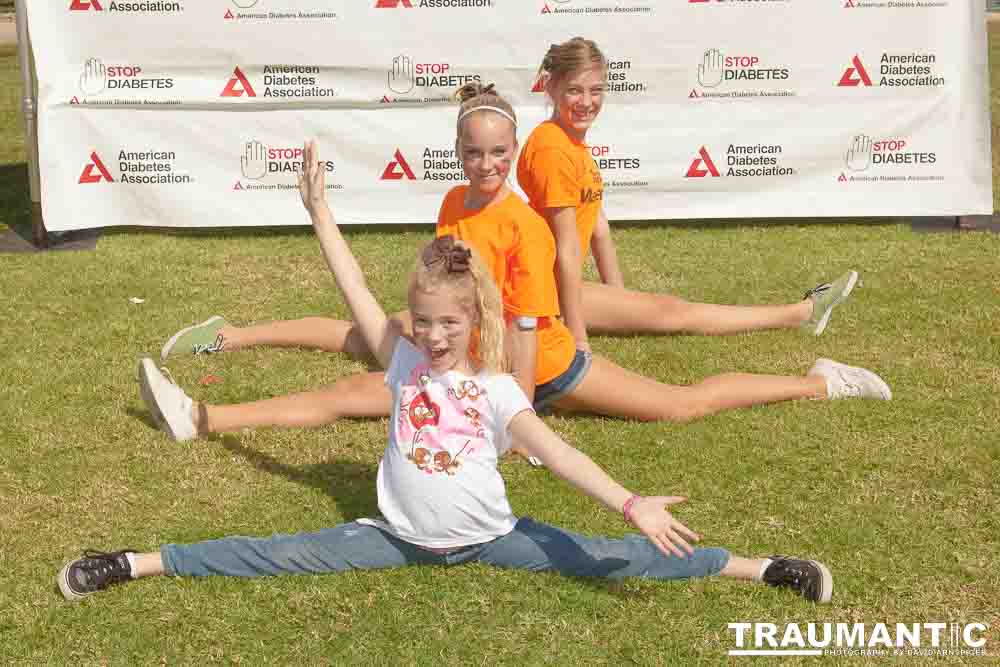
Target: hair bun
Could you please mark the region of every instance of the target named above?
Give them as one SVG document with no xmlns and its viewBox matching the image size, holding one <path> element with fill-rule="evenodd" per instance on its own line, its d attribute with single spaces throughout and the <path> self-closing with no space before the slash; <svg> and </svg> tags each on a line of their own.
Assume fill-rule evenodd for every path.
<svg viewBox="0 0 1000 667">
<path fill-rule="evenodd" d="M 497 95 L 494 82 L 484 86 L 481 82 L 471 82 L 458 88 L 454 94 L 454 98 L 459 104 L 463 104 L 468 101 L 480 96 L 488 94 Z"/>
</svg>

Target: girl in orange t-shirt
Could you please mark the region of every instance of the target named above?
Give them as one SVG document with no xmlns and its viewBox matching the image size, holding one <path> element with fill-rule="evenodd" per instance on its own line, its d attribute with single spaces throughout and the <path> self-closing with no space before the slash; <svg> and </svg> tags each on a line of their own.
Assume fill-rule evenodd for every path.
<svg viewBox="0 0 1000 667">
<path fill-rule="evenodd" d="M 594 42 L 578 37 L 558 45 L 551 45 L 538 72 L 554 105 L 553 117 L 536 127 L 526 142 L 518 163 L 517 179 L 534 209 L 548 220 L 556 237 L 558 248 L 557 270 L 563 316 L 581 349 L 588 350 L 587 330 L 609 333 L 676 333 L 725 334 L 764 329 L 802 327 L 818 335 L 824 331 L 834 307 L 847 298 L 857 281 L 857 273 L 851 270 L 837 280 L 809 290 L 803 300 L 788 305 L 734 306 L 690 302 L 676 296 L 638 292 L 625 289 L 603 204 L 604 187 L 601 175 L 585 141 L 588 131 L 601 112 L 606 89 L 607 61 Z M 592 250 L 603 283 L 583 282 L 582 262 Z"/>
</svg>

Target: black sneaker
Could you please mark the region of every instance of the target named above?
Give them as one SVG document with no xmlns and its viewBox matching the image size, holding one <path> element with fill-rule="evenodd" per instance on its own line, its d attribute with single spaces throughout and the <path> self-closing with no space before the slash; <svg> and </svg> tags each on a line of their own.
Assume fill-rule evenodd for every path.
<svg viewBox="0 0 1000 667">
<path fill-rule="evenodd" d="M 830 601 L 833 590 L 832 575 L 826 566 L 817 561 L 792 558 L 781 556 L 771 556 L 772 562 L 763 573 L 763 581 L 771 586 L 788 587 L 797 591 L 807 599 L 814 602 L 825 603 Z"/>
<path fill-rule="evenodd" d="M 66 563 L 57 576 L 57 582 L 62 593 L 68 601 L 77 601 L 95 592 L 103 590 L 113 584 L 131 580 L 131 569 L 125 554 L 137 552 L 134 550 L 125 550 L 107 553 L 87 550 L 82 557 Z"/>
</svg>

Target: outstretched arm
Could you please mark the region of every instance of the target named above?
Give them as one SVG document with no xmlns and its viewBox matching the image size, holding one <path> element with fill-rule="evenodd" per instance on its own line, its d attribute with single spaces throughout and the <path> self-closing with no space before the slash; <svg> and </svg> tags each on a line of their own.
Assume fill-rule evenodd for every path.
<svg viewBox="0 0 1000 667">
<path fill-rule="evenodd" d="M 577 231 L 575 209 L 570 207 L 545 209 L 545 217 L 549 224 L 556 242 L 557 254 L 555 270 L 557 283 L 561 315 L 567 327 L 574 337 L 578 349 L 590 352 L 582 305 L 582 262 L 579 238 Z"/>
<path fill-rule="evenodd" d="M 529 455 L 537 457 L 555 474 L 614 511 L 621 512 L 633 494 L 612 479 L 591 459 L 565 442 L 542 422 L 532 411 L 524 410 L 511 419 L 508 428 L 519 448 Z M 686 500 L 678 496 L 641 497 L 632 502 L 629 514 L 632 524 L 644 534 L 666 555 L 683 556 L 694 552 L 688 541 L 698 541 L 701 537 L 672 517 L 666 507 Z"/>
<path fill-rule="evenodd" d="M 319 164 L 319 155 L 314 141 L 307 141 L 304 147 L 303 172 L 298 175 L 299 190 L 303 203 L 309 214 L 324 256 L 351 311 L 355 323 L 359 326 L 365 341 L 384 369 L 388 367 L 396 340 L 400 333 L 396 325 L 391 325 L 384 311 L 375 299 L 368 287 L 361 269 L 338 228 L 326 200 L 325 191 L 325 170 Z"/>
<path fill-rule="evenodd" d="M 594 256 L 598 271 L 604 284 L 615 287 L 624 288 L 624 281 L 618 263 L 615 245 L 611 235 L 610 225 L 602 206 L 591 239 L 591 250 Z"/>
</svg>

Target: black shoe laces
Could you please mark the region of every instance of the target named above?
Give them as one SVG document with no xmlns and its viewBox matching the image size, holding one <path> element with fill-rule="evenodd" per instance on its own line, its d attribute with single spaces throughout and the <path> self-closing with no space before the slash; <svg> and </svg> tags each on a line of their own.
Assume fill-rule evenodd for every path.
<svg viewBox="0 0 1000 667">
<path fill-rule="evenodd" d="M 763 578 L 766 583 L 775 586 L 787 586 L 800 591 L 809 599 L 814 599 L 816 595 L 816 587 L 817 581 L 813 574 L 812 568 L 808 562 L 799 560 L 783 558 L 776 558 L 765 572 Z"/>
<path fill-rule="evenodd" d="M 85 577 L 85 586 L 92 590 L 99 590 L 111 584 L 130 579 L 131 575 L 127 561 L 123 562 L 125 553 L 132 550 L 124 550 L 113 552 L 103 552 L 92 550 L 85 550 L 81 561 L 77 563 L 77 568 Z"/>
</svg>

